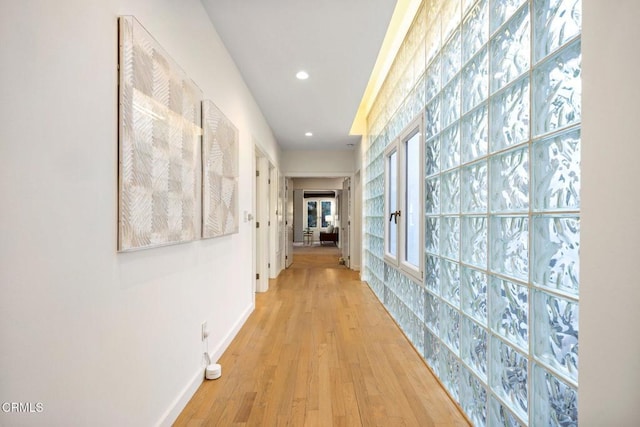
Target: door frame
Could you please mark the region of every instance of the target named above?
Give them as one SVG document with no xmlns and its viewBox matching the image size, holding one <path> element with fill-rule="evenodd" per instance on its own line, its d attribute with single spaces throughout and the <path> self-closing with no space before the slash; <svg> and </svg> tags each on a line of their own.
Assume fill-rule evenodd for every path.
<svg viewBox="0 0 640 427">
<path fill-rule="evenodd" d="M 285 179 L 292 178 L 349 178 L 353 184 L 356 172 L 346 172 L 342 173 L 338 172 L 287 172 L 289 173 L 284 173 Z M 353 186 L 350 195 L 350 199 L 352 208 L 351 217 L 351 223 L 349 229 L 349 239 L 350 243 L 349 248 L 349 255 L 353 261 L 354 257 L 354 245 L 353 243 L 356 238 L 354 231 L 362 226 L 362 218 L 357 216 L 356 212 L 353 208 L 357 206 L 355 198 L 357 193 L 361 196 L 361 192 L 353 191 Z M 360 256 L 358 256 L 358 263 L 349 268 L 355 267 L 360 268 L 359 262 Z M 361 251 L 362 245 L 358 244 L 357 247 Z M 341 203 L 345 203 L 345 201 L 341 199 Z"/>
</svg>

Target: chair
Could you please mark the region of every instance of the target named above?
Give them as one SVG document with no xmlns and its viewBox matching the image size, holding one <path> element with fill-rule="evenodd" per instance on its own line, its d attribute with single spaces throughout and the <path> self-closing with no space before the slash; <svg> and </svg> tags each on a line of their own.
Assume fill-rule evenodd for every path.
<svg viewBox="0 0 640 427">
<path fill-rule="evenodd" d="M 331 226 L 329 227 L 328 227 L 326 232 L 322 232 L 322 230 L 319 234 L 320 244 L 323 245 L 325 241 L 326 242 L 333 242 L 337 247 L 338 237 L 339 237 L 338 228 L 334 228 Z"/>
</svg>

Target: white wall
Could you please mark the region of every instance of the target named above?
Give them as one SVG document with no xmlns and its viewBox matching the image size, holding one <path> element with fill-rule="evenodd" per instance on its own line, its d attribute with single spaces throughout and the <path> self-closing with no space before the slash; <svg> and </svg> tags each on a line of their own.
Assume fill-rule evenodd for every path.
<svg viewBox="0 0 640 427">
<path fill-rule="evenodd" d="M 584 0 L 583 5 L 583 108 L 581 249 L 579 414 L 580 426 L 636 426 L 640 417 L 640 282 L 637 265 L 640 254 L 640 223 L 637 218 L 640 208 L 638 166 L 640 155 L 638 120 L 640 116 L 638 74 L 640 67 L 637 44 L 640 39 L 640 4 L 635 0 L 617 1 L 614 6 L 597 0 Z"/>
<path fill-rule="evenodd" d="M 294 189 L 311 190 L 341 190 L 343 185 L 344 177 L 337 178 L 292 178 Z"/>
<path fill-rule="evenodd" d="M 350 264 L 350 268 L 359 271 L 361 267 L 362 251 L 362 226 L 363 222 L 362 217 L 362 174 L 358 168 L 352 182 L 352 190 L 351 194 L 353 203 L 351 229 L 352 237 L 350 243 L 351 260 Z"/>
<path fill-rule="evenodd" d="M 303 242 L 304 235 L 303 234 L 303 225 L 304 219 L 303 217 L 304 211 L 299 207 L 303 205 L 303 196 L 304 192 L 301 190 L 294 190 L 293 196 L 294 198 L 293 206 L 294 218 L 293 224 L 294 230 L 294 242 Z"/>
<path fill-rule="evenodd" d="M 253 307 L 251 270 L 244 265 L 251 252 L 251 223 L 241 222 L 239 235 L 117 255 L 117 15 L 134 14 L 202 89 L 206 98 L 212 99 L 240 130 L 240 212 L 252 209 L 252 135 L 264 145 L 262 149 L 276 160 L 280 157 L 272 133 L 198 0 L 60 0 L 56 1 L 2 2 L 0 55 L 4 60 L 0 72 L 2 91 L 0 138 L 0 289 L 0 402 L 43 402 L 41 414 L 0 414 L 0 425 L 71 425 L 140 426 L 171 422 L 202 378 L 201 321 L 208 321 L 210 331 L 209 348 L 217 358 Z"/>
<path fill-rule="evenodd" d="M 368 135 L 363 135 L 360 140 L 356 145 L 354 150 L 355 154 L 354 165 L 354 171 L 362 170 L 364 169 L 363 164 L 366 153 L 366 149 L 368 149 L 368 143 L 367 145 Z"/>
<path fill-rule="evenodd" d="M 345 176 L 350 175 L 354 172 L 354 168 L 356 151 L 352 150 L 336 150 L 318 151 L 296 150 L 287 150 L 281 152 L 281 159 L 280 161 L 282 173 L 287 176 L 313 177 L 314 176 Z"/>
</svg>

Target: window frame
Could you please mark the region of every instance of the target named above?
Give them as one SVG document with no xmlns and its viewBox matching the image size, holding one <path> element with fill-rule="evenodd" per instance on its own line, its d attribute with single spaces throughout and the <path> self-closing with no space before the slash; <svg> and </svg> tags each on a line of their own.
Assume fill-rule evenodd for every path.
<svg viewBox="0 0 640 427">
<path fill-rule="evenodd" d="M 424 277 L 424 114 L 422 112 L 408 124 L 394 141 L 388 145 L 384 152 L 385 170 L 385 178 L 384 197 L 385 203 L 384 210 L 385 214 L 384 255 L 385 262 L 397 268 L 412 278 L 421 283 Z M 415 207 L 417 211 L 418 261 L 417 265 L 407 261 L 407 232 L 409 231 L 407 206 L 408 202 L 407 193 L 408 187 L 407 183 L 408 161 L 407 148 L 408 142 L 418 134 L 418 150 L 419 154 L 416 158 L 418 174 L 417 203 Z M 395 204 L 401 215 L 395 215 L 394 225 L 396 229 L 396 251 L 395 255 L 389 252 L 391 223 L 393 219 L 390 204 L 390 159 L 395 152 L 396 156 L 396 199 Z"/>
<path fill-rule="evenodd" d="M 399 197 L 398 192 L 399 185 L 398 180 L 400 169 L 399 161 L 400 153 L 398 149 L 398 139 L 387 146 L 384 152 L 384 162 L 385 166 L 384 177 L 384 216 L 383 220 L 384 226 L 384 258 L 387 263 L 398 267 L 399 263 L 398 245 L 399 241 L 399 228 L 396 223 L 395 244 L 395 253 L 389 252 L 390 242 L 390 225 L 391 221 L 390 192 L 391 179 L 390 175 L 391 165 L 390 160 L 392 155 L 396 153 L 395 164 L 395 183 L 392 183 L 396 189 L 395 209 L 397 209 Z"/>
</svg>

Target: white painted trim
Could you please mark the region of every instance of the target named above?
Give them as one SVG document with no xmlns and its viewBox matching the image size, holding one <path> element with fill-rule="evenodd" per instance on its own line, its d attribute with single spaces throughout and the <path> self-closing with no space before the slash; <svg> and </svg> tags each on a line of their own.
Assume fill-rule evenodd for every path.
<svg viewBox="0 0 640 427">
<path fill-rule="evenodd" d="M 180 393 L 168 409 L 160 418 L 156 426 L 167 427 L 172 425 L 186 406 L 204 380 L 204 368 L 199 368 L 190 381 Z M 247 309 L 246 309 L 214 351 L 208 352 L 212 361 L 217 361 L 228 347 L 256 307 L 253 301 Z"/>
<path fill-rule="evenodd" d="M 343 172 L 281 172 L 285 177 L 296 178 L 334 178 L 349 177 L 353 175 L 354 171 L 347 171 Z"/>
<path fill-rule="evenodd" d="M 269 286 L 270 268 L 268 267 L 271 257 L 271 246 L 270 242 L 271 238 L 268 225 L 270 208 L 270 194 L 268 182 L 272 166 L 269 162 L 268 158 L 259 155 L 256 159 L 256 170 L 260 173 L 259 177 L 256 177 L 258 181 L 255 196 L 256 204 L 255 221 L 260 223 L 260 228 L 256 228 L 256 243 L 254 249 L 256 252 L 256 273 L 260 275 L 260 279 L 256 279 L 256 292 L 268 292 Z"/>
<path fill-rule="evenodd" d="M 156 426 L 167 427 L 172 425 L 176 420 L 189 401 L 193 396 L 203 381 L 204 379 L 204 371 L 201 367 L 195 374 L 170 407 L 162 416 Z"/>
<path fill-rule="evenodd" d="M 257 212 L 256 193 L 257 195 L 256 174 L 258 167 L 257 159 L 258 153 L 258 149 L 255 139 L 253 140 L 252 155 L 251 188 L 251 209 L 249 213 L 253 216 L 253 220 L 248 220 L 249 224 L 252 229 L 251 235 L 252 239 L 251 247 L 252 249 L 252 261 L 251 265 L 252 271 L 251 275 L 252 285 L 252 300 L 255 305 L 255 295 L 257 291 L 257 279 L 255 278 L 257 273 L 257 230 L 255 224 L 258 216 Z"/>
<path fill-rule="evenodd" d="M 264 147 L 262 143 L 256 138 L 252 135 L 252 142 L 254 146 L 255 151 L 258 155 L 258 157 L 265 157 L 269 162 L 269 163 L 275 167 L 279 167 L 279 163 L 274 161 L 276 160 L 272 158 L 272 157 Z"/>
</svg>

